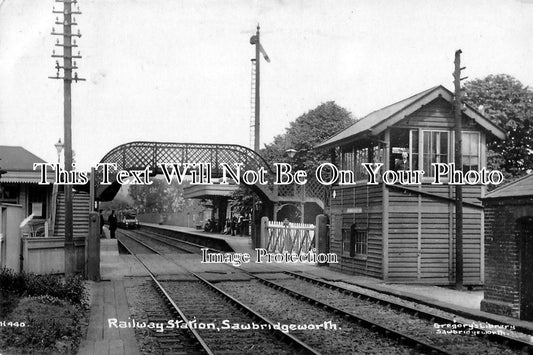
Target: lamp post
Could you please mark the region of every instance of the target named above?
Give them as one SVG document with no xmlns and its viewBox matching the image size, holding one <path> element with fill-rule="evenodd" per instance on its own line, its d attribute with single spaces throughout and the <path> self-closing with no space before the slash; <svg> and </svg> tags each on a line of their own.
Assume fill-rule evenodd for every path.
<svg viewBox="0 0 533 355">
<path fill-rule="evenodd" d="M 60 164 L 60 161 L 61 153 L 63 149 L 64 145 L 61 141 L 61 138 L 59 138 L 58 142 L 54 145 L 57 151 L 58 159 L 58 164 Z"/>
</svg>

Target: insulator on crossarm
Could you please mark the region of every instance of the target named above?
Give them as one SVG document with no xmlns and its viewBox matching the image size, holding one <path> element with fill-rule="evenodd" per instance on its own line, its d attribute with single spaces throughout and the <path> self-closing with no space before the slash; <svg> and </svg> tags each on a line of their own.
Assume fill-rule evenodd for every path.
<svg viewBox="0 0 533 355">
<path fill-rule="evenodd" d="M 74 66 L 77 66 L 77 64 L 75 60 L 73 63 Z"/>
<path fill-rule="evenodd" d="M 73 39 L 73 44 L 76 45 L 76 39 Z"/>
<path fill-rule="evenodd" d="M 56 22 L 59 22 L 59 19 L 56 15 Z"/>
<path fill-rule="evenodd" d="M 55 28 L 53 27 L 52 29 L 52 33 L 55 33 Z"/>
<path fill-rule="evenodd" d="M 53 55 L 55 55 L 55 50 L 53 50 Z"/>
<path fill-rule="evenodd" d="M 81 36 L 81 34 L 80 29 L 78 29 L 77 34 L 80 38 Z"/>
<path fill-rule="evenodd" d="M 56 44 L 59 44 L 59 39 L 56 39 Z"/>
</svg>

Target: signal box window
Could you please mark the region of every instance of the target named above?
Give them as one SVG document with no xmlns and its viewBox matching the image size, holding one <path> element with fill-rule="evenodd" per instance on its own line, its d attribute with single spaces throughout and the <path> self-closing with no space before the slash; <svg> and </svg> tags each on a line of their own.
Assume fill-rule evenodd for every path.
<svg viewBox="0 0 533 355">
<path fill-rule="evenodd" d="M 425 172 L 424 176 L 433 177 L 433 172 L 432 163 L 449 163 L 450 132 L 444 131 L 422 130 L 420 135 L 418 130 L 411 130 L 410 134 L 411 152 L 411 162 L 412 170 L 418 170 L 420 165 Z"/>
<path fill-rule="evenodd" d="M 462 132 L 462 168 L 463 172 L 470 170 L 479 170 L 480 166 L 480 141 L 479 132 Z"/>
</svg>

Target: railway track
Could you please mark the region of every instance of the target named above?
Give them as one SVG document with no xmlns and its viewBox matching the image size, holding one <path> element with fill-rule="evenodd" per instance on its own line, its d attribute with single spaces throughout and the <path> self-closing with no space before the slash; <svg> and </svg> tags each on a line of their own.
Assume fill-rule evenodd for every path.
<svg viewBox="0 0 533 355">
<path fill-rule="evenodd" d="M 335 306 L 352 311 L 371 307 L 374 311 L 378 305 L 379 313 L 373 313 L 380 317 L 384 316 L 388 319 L 398 319 L 396 324 L 407 327 L 412 327 L 433 344 L 444 344 L 450 342 L 440 334 L 444 331 L 455 330 L 466 333 L 465 336 L 454 336 L 453 351 L 456 352 L 462 349 L 475 351 L 481 346 L 487 346 L 487 340 L 500 345 L 499 352 L 504 353 L 509 348 L 519 352 L 528 353 L 533 353 L 533 344 L 522 339 L 501 334 L 506 330 L 486 332 L 481 323 L 451 314 L 445 316 L 426 307 L 395 302 L 391 300 L 339 286 L 336 284 L 309 276 L 288 271 L 284 273 L 291 276 L 293 280 L 283 280 L 278 282 L 292 290 L 308 291 L 312 289 L 315 296 L 330 302 Z M 442 331 L 438 333 L 435 326 L 438 325 Z"/>
<path fill-rule="evenodd" d="M 339 351 L 342 353 L 349 353 L 353 352 L 364 343 L 368 349 L 380 349 L 379 353 L 384 353 L 391 352 L 386 349 L 395 349 L 393 353 L 411 353 L 414 351 L 422 353 L 431 353 L 446 354 L 447 352 L 422 340 L 414 338 L 404 333 L 385 327 L 373 322 L 359 318 L 355 322 L 352 315 L 348 320 L 342 318 L 347 314 L 343 314 L 340 316 L 332 316 L 340 323 L 349 324 L 345 331 L 345 336 L 347 340 L 343 346 L 340 342 L 339 346 L 335 345 L 335 341 L 330 341 L 325 347 L 323 342 L 316 340 L 321 338 L 315 336 L 314 332 L 304 331 L 297 332 L 298 338 L 306 342 L 311 344 L 316 348 L 325 353 L 332 351 Z M 207 303 L 199 302 L 200 309 L 207 309 L 209 306 L 216 307 L 207 313 L 212 320 L 212 314 L 217 314 L 217 309 L 223 303 L 208 301 Z M 318 324 L 323 323 L 325 319 L 332 318 L 331 314 L 323 311 L 322 318 L 318 319 L 316 317 L 309 320 L 309 324 Z M 186 296 L 179 294 L 180 299 L 186 300 L 190 298 L 195 304 L 199 296 L 190 297 L 191 294 L 198 295 L 206 293 L 199 290 L 197 290 Z M 275 318 L 275 323 L 269 322 L 272 324 L 287 324 L 283 321 L 287 321 L 294 326 L 298 323 L 298 319 L 289 319 Z M 308 312 L 309 305 L 304 298 L 299 303 L 299 307 L 303 313 Z M 184 290 L 197 288 L 197 286 L 191 286 L 189 287 L 181 287 L 182 292 L 188 292 Z M 193 306 L 193 311 L 189 314 L 198 318 L 195 314 L 194 310 L 196 306 Z M 169 285 L 173 290 L 176 284 L 171 283 Z M 258 279 L 254 274 L 249 276 Z M 241 324 L 239 319 L 235 324 Z M 151 233 L 142 233 L 146 236 Z M 381 335 L 376 337 L 376 332 Z M 264 322 L 260 324 L 267 324 L 268 322 Z M 330 333 L 325 337 L 330 337 Z M 155 238 L 149 237 L 151 240 Z M 172 245 L 171 241 L 168 245 Z M 196 274 L 195 277 L 200 278 Z M 220 290 L 216 292 L 224 292 Z"/>
<path fill-rule="evenodd" d="M 151 231 L 135 230 L 133 233 L 156 241 L 161 244 L 168 246 L 171 248 L 180 250 L 185 253 L 195 254 L 200 253 L 202 248 L 205 248 L 205 246 L 186 241 L 181 240 L 174 238 L 161 234 L 156 233 Z M 132 232 L 128 231 L 120 231 L 127 234 L 131 235 Z M 209 248 L 216 252 L 220 251 L 213 249 Z"/>
<path fill-rule="evenodd" d="M 154 304 L 154 309 L 147 312 L 149 322 L 164 325 L 164 330 L 158 334 L 154 334 L 163 353 L 247 354 L 265 353 L 288 354 L 320 354 L 311 347 L 289 334 L 284 332 L 272 322 L 229 295 L 198 275 L 191 273 L 198 281 L 164 282 L 160 282 L 141 259 L 137 258 L 140 263 L 146 268 L 157 291 L 161 296 L 163 302 L 166 306 L 166 310 Z M 224 323 L 217 322 L 227 320 L 229 324 L 256 325 L 261 329 L 226 329 Z M 157 253 L 156 249 L 137 239 L 129 233 L 124 233 L 130 239 Z M 124 246 L 131 254 L 135 255 L 133 251 Z"/>
<path fill-rule="evenodd" d="M 528 353 L 531 349 L 531 344 L 495 334 L 484 337 L 469 336 L 456 331 L 465 330 L 472 334 L 476 330 L 464 329 L 459 326 L 453 334 L 446 334 L 437 331 L 434 324 L 456 326 L 460 324 L 448 319 L 420 311 L 396 308 L 389 302 L 381 305 L 352 296 L 349 291 L 341 288 L 334 289 L 324 286 L 320 286 L 315 282 L 299 281 L 295 278 L 273 281 L 256 275 L 257 279 L 263 284 L 297 299 L 304 300 L 320 309 L 326 309 L 353 321 L 375 327 L 377 331 L 385 333 L 414 345 L 421 339 L 425 343 L 445 353 L 462 354 L 484 353 L 489 354 L 505 354 Z"/>
<path fill-rule="evenodd" d="M 505 354 L 528 353 L 533 353 L 533 345 L 525 340 L 506 336 L 503 331 L 486 334 L 486 330 L 473 327 L 475 323 L 464 319 L 458 320 L 454 315 L 447 317 L 428 310 L 424 311 L 419 307 L 396 303 L 388 300 L 345 288 L 329 282 L 291 272 L 285 271 L 290 279 L 272 281 L 260 276 L 247 273 L 262 284 L 296 299 L 306 302 L 314 307 L 334 313 L 355 324 L 366 327 L 407 344 L 423 352 L 440 353 L 479 353 L 483 348 L 483 353 Z M 242 301 L 254 302 L 246 297 Z M 175 238 L 165 237 L 172 240 L 169 245 L 174 242 Z M 203 246 L 194 245 L 199 249 Z M 437 331 L 436 324 L 441 328 Z"/>
<path fill-rule="evenodd" d="M 123 243 L 125 242 L 123 236 L 128 240 L 133 240 L 137 244 L 141 245 L 152 253 L 163 255 L 166 254 L 177 254 L 175 253 L 184 254 L 192 254 L 200 251 L 193 251 L 186 248 L 182 248 L 178 245 L 174 245 L 158 238 L 153 237 L 146 234 L 138 231 L 120 230 L 118 234 L 119 240 Z M 149 238 L 151 243 L 150 246 L 145 240 L 143 241 L 140 237 Z"/>
<path fill-rule="evenodd" d="M 158 251 L 151 246 L 142 241 L 135 237 L 131 234 L 123 231 L 116 232 L 117 239 L 122 246 L 132 255 L 141 254 L 158 254 Z"/>
</svg>

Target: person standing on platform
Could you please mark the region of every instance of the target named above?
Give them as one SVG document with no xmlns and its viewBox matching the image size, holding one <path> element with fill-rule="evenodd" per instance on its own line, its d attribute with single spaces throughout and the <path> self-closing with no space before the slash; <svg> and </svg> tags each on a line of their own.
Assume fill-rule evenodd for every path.
<svg viewBox="0 0 533 355">
<path fill-rule="evenodd" d="M 238 223 L 239 233 L 242 238 L 244 235 L 245 226 L 244 221 L 244 217 L 242 213 L 239 216 L 238 221 Z"/>
<path fill-rule="evenodd" d="M 231 234 L 231 222 L 229 218 L 226 218 L 226 222 L 225 222 L 223 234 L 227 235 Z"/>
<path fill-rule="evenodd" d="M 103 229 L 104 223 L 105 225 L 105 220 L 103 214 L 103 210 L 101 209 L 99 210 L 99 214 L 100 226 L 99 224 L 100 236 L 101 238 L 105 237 L 104 234 Z"/>
<path fill-rule="evenodd" d="M 249 214 L 246 214 L 243 221 L 244 225 L 244 234 L 245 236 L 249 236 L 250 232 L 249 234 L 250 218 L 251 218 Z"/>
<path fill-rule="evenodd" d="M 112 212 L 108 219 L 110 233 L 111 235 L 111 239 L 114 239 L 115 237 L 115 232 L 117 228 L 117 218 L 113 209 Z"/>
<path fill-rule="evenodd" d="M 237 217 L 233 216 L 231 222 L 231 234 L 232 236 L 236 236 L 237 230 Z"/>
</svg>

